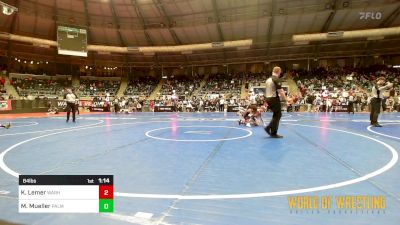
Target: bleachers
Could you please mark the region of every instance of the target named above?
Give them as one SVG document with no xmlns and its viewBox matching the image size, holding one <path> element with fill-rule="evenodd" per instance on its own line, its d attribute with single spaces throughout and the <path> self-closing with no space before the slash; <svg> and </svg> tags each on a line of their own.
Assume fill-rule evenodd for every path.
<svg viewBox="0 0 400 225">
<path fill-rule="evenodd" d="M 6 96 L 7 94 L 4 86 L 5 82 L 5 79 L 1 77 L 0 78 L 0 100 L 4 100 L 7 96 Z"/>
<path fill-rule="evenodd" d="M 294 99 L 303 104 L 311 104 L 315 106 L 323 105 L 330 101 L 340 104 L 347 104 L 349 96 L 353 95 L 356 101 L 362 102 L 363 109 L 367 109 L 366 104 L 373 80 L 381 76 L 386 77 L 387 81 L 394 83 L 394 89 L 386 93 L 385 101 L 399 105 L 399 97 L 393 93 L 400 93 L 400 73 L 398 69 L 382 67 L 372 67 L 359 69 L 331 67 L 326 69 L 320 68 L 310 71 L 299 70 L 288 72 L 294 87 L 298 87 L 299 93 L 290 93 L 289 99 Z M 167 101 L 163 104 L 191 105 L 195 106 L 218 105 L 217 101 L 221 100 L 239 102 L 243 99 L 241 95 L 242 86 L 263 86 L 269 75 L 268 73 L 247 73 L 224 74 L 209 74 L 204 85 L 200 89 L 200 84 L 204 77 L 196 75 L 195 77 L 171 77 L 161 82 L 157 79 L 144 76 L 130 81 L 124 92 L 125 98 L 148 100 L 150 95 L 155 92 L 155 88 L 159 85 L 161 88 L 156 99 L 160 101 Z M 65 87 L 71 87 L 71 76 L 52 76 L 17 74 L 10 74 L 11 82 L 22 99 L 49 98 L 63 97 Z M 106 78 L 102 77 L 81 77 L 79 89 L 76 93 L 81 97 L 93 98 L 97 96 L 108 96 L 112 97 L 117 93 L 122 79 L 115 77 Z M 0 78 L 0 97 L 5 96 L 4 80 Z M 173 92 L 180 100 L 175 103 L 170 99 Z"/>
<path fill-rule="evenodd" d="M 210 94 L 222 94 L 226 95 L 229 94 L 235 96 L 240 96 L 241 91 L 242 79 L 242 74 L 236 74 L 232 75 L 228 74 L 217 74 L 213 75 L 210 75 L 206 85 L 204 86 L 200 92 L 201 95 Z"/>
<path fill-rule="evenodd" d="M 385 97 L 384 101 L 393 102 L 398 105 L 399 103 L 399 99 L 394 93 L 399 93 L 400 89 L 399 88 L 400 74 L 399 70 L 388 68 L 384 66 L 373 66 L 371 67 L 358 69 L 350 68 L 330 68 L 326 69 L 320 68 L 310 72 L 303 71 L 291 72 L 296 81 L 300 91 L 300 102 L 311 104 L 315 107 L 325 106 L 329 101 L 328 106 L 332 101 L 334 105 L 348 104 L 349 96 L 353 96 L 356 105 L 359 111 L 367 110 L 367 104 L 373 82 L 377 77 L 384 76 L 386 80 L 394 84 L 394 88 L 390 94 L 390 91 L 385 92 Z"/>
<path fill-rule="evenodd" d="M 256 86 L 262 86 L 265 82 L 269 76 L 267 73 L 244 73 L 243 76 L 243 81 L 244 83 L 248 83 L 249 87 Z"/>
<path fill-rule="evenodd" d="M 107 94 L 110 96 L 115 96 L 118 90 L 120 84 L 120 80 L 105 80 L 107 79 L 101 80 L 93 80 L 94 78 L 90 79 L 81 79 L 79 89 L 79 95 L 85 97 L 106 96 Z"/>
<path fill-rule="evenodd" d="M 141 79 L 137 78 L 139 79 L 131 80 L 129 83 L 124 93 L 125 96 L 136 97 L 141 97 L 148 98 L 157 85 L 158 83 L 158 81 L 154 79 Z"/>
<path fill-rule="evenodd" d="M 172 95 L 174 90 L 176 95 L 180 96 L 184 96 L 188 97 L 192 95 L 195 90 L 200 86 L 200 82 L 203 78 L 199 76 L 197 76 L 189 78 L 187 77 L 171 78 L 169 79 L 164 82 L 160 91 L 161 96 L 162 95 Z"/>
<path fill-rule="evenodd" d="M 70 80 L 66 79 L 57 79 L 56 77 L 40 76 L 30 75 L 26 75 L 20 76 L 16 75 L 11 78 L 11 83 L 16 89 L 21 98 L 25 99 L 46 98 L 58 98 L 58 96 L 62 96 L 64 92 L 64 88 L 70 85 Z"/>
</svg>

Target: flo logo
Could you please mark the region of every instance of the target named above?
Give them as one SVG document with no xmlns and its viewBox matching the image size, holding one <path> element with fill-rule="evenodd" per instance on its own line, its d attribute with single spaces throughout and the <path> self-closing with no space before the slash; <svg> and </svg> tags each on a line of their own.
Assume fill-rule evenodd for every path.
<svg viewBox="0 0 400 225">
<path fill-rule="evenodd" d="M 360 20 L 378 20 L 382 19 L 382 13 L 380 12 L 359 12 L 360 18 Z"/>
</svg>

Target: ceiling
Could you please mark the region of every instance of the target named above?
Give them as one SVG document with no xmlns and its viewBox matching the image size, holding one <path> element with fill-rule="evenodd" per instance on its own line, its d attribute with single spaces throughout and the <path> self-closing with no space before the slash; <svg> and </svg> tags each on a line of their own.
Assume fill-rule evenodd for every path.
<svg viewBox="0 0 400 225">
<path fill-rule="evenodd" d="M 19 8 L 19 12 L 11 16 L 0 15 L 0 31 L 16 34 L 56 40 L 56 25 L 73 25 L 88 28 L 88 44 L 96 44 L 118 46 L 150 46 L 175 45 L 247 39 L 253 39 L 253 46 L 249 49 L 232 49 L 195 52 L 189 55 L 161 53 L 154 55 L 144 55 L 139 53 L 126 55 L 111 54 L 101 55 L 94 53 L 90 54 L 88 60 L 104 60 L 126 63 L 150 63 L 154 62 L 168 64 L 204 64 L 216 62 L 227 63 L 231 62 L 281 60 L 303 57 L 322 57 L 367 54 L 381 54 L 381 52 L 400 53 L 400 37 L 391 37 L 377 41 L 355 40 L 334 42 L 312 43 L 303 46 L 295 45 L 291 40 L 292 34 L 314 33 L 400 26 L 400 1 L 396 0 L 1 0 Z M 1 40 L 0 48 L 7 49 L 7 54 L 11 55 L 24 54 L 48 56 L 57 52 L 53 49 L 44 49 L 20 43 L 9 43 Z M 381 19 L 360 20 L 360 12 L 380 13 Z"/>
</svg>

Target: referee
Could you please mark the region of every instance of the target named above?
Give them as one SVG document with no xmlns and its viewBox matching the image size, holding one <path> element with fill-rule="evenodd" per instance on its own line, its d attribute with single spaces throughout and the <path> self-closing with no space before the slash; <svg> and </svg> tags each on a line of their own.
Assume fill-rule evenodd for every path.
<svg viewBox="0 0 400 225">
<path fill-rule="evenodd" d="M 392 86 L 393 88 L 393 84 L 388 82 L 385 86 L 385 79 L 384 77 L 380 77 L 373 86 L 372 89 L 372 97 L 370 102 L 371 106 L 370 119 L 371 125 L 374 127 L 381 127 L 383 126 L 378 123 L 378 118 L 380 111 L 382 103 L 383 91 L 385 90 L 389 90 Z"/>
<path fill-rule="evenodd" d="M 65 100 L 67 104 L 66 108 L 67 114 L 67 118 L 66 122 L 69 122 L 70 114 L 71 110 L 72 112 L 72 117 L 74 124 L 75 122 L 76 110 L 76 106 L 77 96 L 71 91 L 73 90 L 69 88 L 65 90 L 67 91 L 67 93 L 64 97 Z"/>
<path fill-rule="evenodd" d="M 263 129 L 273 138 L 283 138 L 283 136 L 277 134 L 280 119 L 282 115 L 281 111 L 281 107 L 280 96 L 284 101 L 286 100 L 286 96 L 284 90 L 282 89 L 281 82 L 279 78 L 282 71 L 280 67 L 274 67 L 273 69 L 272 76 L 266 80 L 266 100 L 268 104 L 268 107 L 272 110 L 273 114 L 272 118 L 268 126 L 267 126 Z"/>
</svg>

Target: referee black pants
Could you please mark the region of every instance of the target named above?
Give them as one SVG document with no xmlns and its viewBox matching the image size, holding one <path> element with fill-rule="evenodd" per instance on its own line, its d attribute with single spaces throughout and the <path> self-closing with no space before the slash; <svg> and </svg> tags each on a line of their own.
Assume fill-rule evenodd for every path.
<svg viewBox="0 0 400 225">
<path fill-rule="evenodd" d="M 347 111 L 348 113 L 352 112 L 354 115 L 354 102 L 350 101 L 349 100 L 348 105 Z"/>
<path fill-rule="evenodd" d="M 72 112 L 72 118 L 75 123 L 76 110 L 76 106 L 75 103 L 71 103 L 67 102 L 67 108 L 66 106 L 67 116 L 67 122 L 69 121 L 71 110 Z"/>
<path fill-rule="evenodd" d="M 370 119 L 372 125 L 373 125 L 378 123 L 378 117 L 380 112 L 381 106 L 381 99 L 379 98 L 372 98 L 370 104 L 371 104 Z"/>
<path fill-rule="evenodd" d="M 279 124 L 282 115 L 281 108 L 281 103 L 279 97 L 272 97 L 266 99 L 269 108 L 273 113 L 272 119 L 267 127 L 271 129 L 271 135 L 277 135 Z"/>
</svg>

